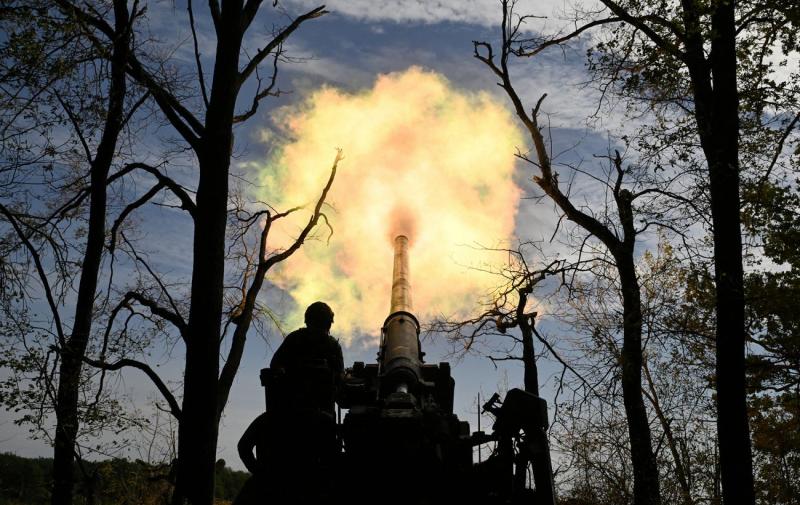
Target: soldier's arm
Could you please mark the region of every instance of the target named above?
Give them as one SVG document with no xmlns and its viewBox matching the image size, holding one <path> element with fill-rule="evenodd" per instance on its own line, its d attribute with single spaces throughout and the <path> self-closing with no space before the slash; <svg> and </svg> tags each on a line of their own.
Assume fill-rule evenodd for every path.
<svg viewBox="0 0 800 505">
<path fill-rule="evenodd" d="M 257 442 L 258 426 L 258 418 L 252 422 L 246 430 L 238 443 L 237 447 L 240 458 L 247 469 L 250 473 L 255 475 L 258 469 L 258 464 L 253 452 Z"/>
</svg>

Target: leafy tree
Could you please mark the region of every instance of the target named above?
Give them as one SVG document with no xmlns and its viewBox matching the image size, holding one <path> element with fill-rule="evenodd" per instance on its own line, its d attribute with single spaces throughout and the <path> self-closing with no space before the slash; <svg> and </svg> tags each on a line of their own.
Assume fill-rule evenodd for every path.
<svg viewBox="0 0 800 505">
<path fill-rule="evenodd" d="M 50 496 L 52 461 L 44 458 L 29 459 L 9 454 L 0 454 L 0 503 L 7 504 L 27 504 L 36 505 L 48 503 Z"/>
<path fill-rule="evenodd" d="M 128 84 L 125 71 L 132 33 L 132 18 L 123 1 L 113 5 L 113 37 L 107 46 L 96 48 L 82 40 L 74 25 L 52 15 L 48 5 L 19 2 L 8 8 L 15 15 L 5 21 L 10 34 L 3 48 L 3 63 L 7 70 L 3 77 L 10 99 L 3 129 L 11 141 L 6 153 L 4 172 L 8 172 L 7 190 L 24 183 L 14 179 L 20 172 L 28 174 L 31 166 L 45 165 L 45 173 L 52 168 L 41 160 L 52 158 L 55 150 L 46 137 L 37 158 L 26 151 L 37 132 L 47 134 L 60 123 L 68 123 L 83 158 L 72 156 L 81 171 L 77 181 L 86 181 L 62 206 L 42 217 L 43 195 L 9 194 L 7 204 L 0 203 L 0 213 L 12 238 L 10 253 L 22 255 L 21 269 L 10 268 L 3 273 L 24 276 L 27 266 L 34 270 L 51 315 L 51 328 L 56 340 L 51 349 L 57 351 L 57 386 L 47 377 L 48 370 L 40 370 L 40 378 L 44 378 L 44 391 L 57 419 L 54 437 L 53 503 L 72 503 L 73 467 L 78 435 L 84 361 L 95 314 L 95 300 L 105 241 L 109 175 L 116 156 L 121 133 L 135 107 L 126 102 Z M 88 208 L 83 246 L 65 243 L 56 226 L 86 200 Z M 66 288 L 72 285 L 69 262 L 60 254 L 73 247 L 82 249 L 77 274 L 77 291 L 72 318 L 64 317 L 65 308 L 59 306 Z M 60 293 L 56 292 L 40 245 L 52 246 L 56 271 L 62 272 L 55 281 L 62 286 Z M 32 329 L 12 315 L 11 319 L 16 331 L 24 334 Z M 14 296 L 3 299 L 6 316 L 14 312 Z M 15 277 L 19 298 L 26 289 L 24 277 Z M 48 359 L 34 353 L 25 357 L 47 363 Z M 87 84 L 97 88 L 87 96 L 81 94 Z M 43 127 L 36 122 L 43 114 L 48 120 Z M 57 114 L 46 110 L 48 106 L 62 109 Z M 107 58 L 108 65 L 94 66 Z"/>
<path fill-rule="evenodd" d="M 798 122 L 784 112 L 798 101 L 796 80 L 777 81 L 775 77 L 776 60 L 769 58 L 776 49 L 784 55 L 797 50 L 797 2 L 781 1 L 710 1 L 652 2 L 601 0 L 603 9 L 590 12 L 575 12 L 576 28 L 568 32 L 520 37 L 508 51 L 518 57 L 532 57 L 549 47 L 565 44 L 590 31 L 599 32 L 596 41 L 588 50 L 590 68 L 605 97 L 614 96 L 624 99 L 631 116 L 650 120 L 637 137 L 637 147 L 650 164 L 673 173 L 696 175 L 698 193 L 690 199 L 699 206 L 690 210 L 709 215 L 713 245 L 716 327 L 715 331 L 717 420 L 724 499 L 729 503 L 754 503 L 753 476 L 745 391 L 745 320 L 743 250 L 740 214 L 741 166 L 763 171 L 758 177 L 768 177 L 784 146 L 784 142 Z M 772 138 L 773 144 L 751 144 L 750 139 Z M 759 161 L 754 165 L 740 165 L 742 161 Z"/>
<path fill-rule="evenodd" d="M 754 348 L 747 361 L 751 392 L 751 422 L 757 479 L 756 484 L 757 497 L 764 503 L 795 504 L 800 491 L 796 484 L 800 478 L 800 403 L 800 321 L 796 308 L 796 301 L 800 295 L 800 256 L 796 247 L 800 226 L 800 200 L 795 183 L 780 184 L 761 181 L 753 185 L 747 185 L 744 194 L 743 218 L 745 229 L 758 238 L 763 248 L 764 258 L 753 257 L 752 262 L 772 261 L 779 268 L 750 272 L 745 276 L 749 338 Z"/>
</svg>

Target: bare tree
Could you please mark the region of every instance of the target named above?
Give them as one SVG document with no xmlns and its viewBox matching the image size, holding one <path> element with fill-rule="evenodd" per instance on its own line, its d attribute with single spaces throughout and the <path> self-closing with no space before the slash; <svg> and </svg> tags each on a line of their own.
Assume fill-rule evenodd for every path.
<svg viewBox="0 0 800 505">
<path fill-rule="evenodd" d="M 716 314 L 715 348 L 716 356 L 717 420 L 724 499 L 731 503 L 754 503 L 753 477 L 745 391 L 745 316 L 740 215 L 741 166 L 755 173 L 753 179 L 763 182 L 770 177 L 794 128 L 798 90 L 792 79 L 778 85 L 773 76 L 780 59 L 771 58 L 775 51 L 785 55 L 798 49 L 796 3 L 780 1 L 644 2 L 601 0 L 604 9 L 593 12 L 577 12 L 574 29 L 561 33 L 519 37 L 511 51 L 516 57 L 531 58 L 548 48 L 561 46 L 588 32 L 600 30 L 609 37 L 588 49 L 590 69 L 604 96 L 622 97 L 637 113 L 654 115 L 654 126 L 646 128 L 651 136 L 638 146 L 656 159 L 665 159 L 681 170 L 692 170 L 697 177 L 695 199 L 707 198 L 713 249 Z"/>
<path fill-rule="evenodd" d="M 273 38 L 242 63 L 244 37 L 256 17 L 263 1 L 253 0 L 221 3 L 215 0 L 209 3 L 209 11 L 217 37 L 211 83 L 206 85 L 199 49 L 192 1 L 188 5 L 189 23 L 193 35 L 198 82 L 196 89 L 203 115 L 199 116 L 191 110 L 198 103 L 175 94 L 157 68 L 150 68 L 135 50 L 130 52 L 126 72 L 149 91 L 163 114 L 196 157 L 198 166 L 197 189 L 191 212 L 194 228 L 193 260 L 188 319 L 170 308 L 153 305 L 155 312 L 176 325 L 186 347 L 186 357 L 178 444 L 177 477 L 173 503 L 182 503 L 187 497 L 192 504 L 211 504 L 214 494 L 214 468 L 220 403 L 224 404 L 227 394 L 219 385 L 230 382 L 237 367 L 242 345 L 232 345 L 233 356 L 229 356 L 220 376 L 219 358 L 221 337 L 229 181 L 234 125 L 253 116 L 261 100 L 272 94 L 273 85 L 257 89 L 247 111 L 236 112 L 236 103 L 244 83 L 253 78 L 261 82 L 256 71 L 261 63 L 268 58 L 277 63 L 285 40 L 302 24 L 325 14 L 323 6 L 316 8 L 294 19 L 286 26 L 276 31 Z M 112 26 L 95 11 L 68 0 L 58 0 L 58 6 L 87 28 L 90 36 L 100 39 L 114 38 Z M 320 216 L 314 215 L 311 228 Z"/>
<path fill-rule="evenodd" d="M 658 471 L 651 443 L 651 433 L 641 389 L 642 379 L 642 322 L 640 288 L 635 268 L 634 251 L 637 236 L 643 229 L 637 229 L 634 219 L 634 200 L 647 195 L 645 191 L 635 193 L 623 185 L 631 171 L 623 166 L 623 160 L 619 152 L 609 157 L 615 173 L 607 182 L 601 181 L 605 190 L 610 191 L 615 219 L 619 224 L 619 228 L 610 222 L 603 222 L 594 216 L 592 211 L 579 209 L 560 187 L 558 175 L 553 170 L 546 143 L 538 122 L 539 110 L 546 95 L 541 96 L 530 113 L 515 89 L 509 69 L 509 58 L 513 56 L 524 17 L 515 21 L 512 2 L 504 1 L 500 53 L 496 55 L 493 46 L 487 42 L 474 42 L 475 57 L 487 66 L 500 80 L 499 84 L 511 100 L 514 110 L 531 137 L 535 152 L 535 159 L 520 153 L 522 158 L 536 167 L 540 173 L 533 180 L 558 207 L 566 219 L 575 223 L 602 244 L 614 265 L 618 276 L 623 309 L 623 346 L 620 360 L 622 389 L 628 424 L 634 475 L 634 504 L 639 505 L 660 503 Z"/>
<path fill-rule="evenodd" d="M 540 268 L 534 268 L 535 260 L 531 259 L 531 251 L 539 251 L 539 244 L 523 243 L 514 248 L 486 250 L 507 256 L 507 261 L 501 268 L 489 270 L 499 279 L 498 285 L 486 296 L 478 313 L 467 319 L 454 319 L 440 318 L 430 325 L 429 331 L 444 334 L 453 344 L 455 353 L 460 354 L 478 350 L 486 354 L 493 363 L 504 361 L 520 361 L 523 366 L 523 386 L 526 391 L 539 395 L 540 391 L 534 342 L 537 338 L 558 358 L 557 354 L 535 329 L 537 313 L 530 308 L 536 287 L 550 277 L 562 278 L 569 272 L 580 270 L 580 265 L 567 265 L 564 260 L 554 260 Z"/>
<path fill-rule="evenodd" d="M 152 380 L 179 426 L 176 491 L 173 496 L 174 502 L 212 503 L 217 426 L 239 364 L 266 272 L 298 249 L 323 217 L 322 205 L 335 175 L 339 155 L 307 223 L 287 250 L 270 250 L 266 243 L 273 223 L 298 209 L 276 210 L 262 204 L 242 208 L 236 213 L 228 213 L 228 183 L 234 126 L 254 115 L 263 99 L 279 94 L 275 86 L 284 40 L 306 21 L 326 14 L 321 6 L 275 30 L 272 38 L 240 67 L 243 37 L 258 13 L 261 1 L 209 3 L 218 39 L 212 84 L 207 88 L 191 1 L 188 6 L 189 22 L 193 36 L 198 87 L 195 101 L 178 75 L 162 72 L 169 67 L 147 52 L 148 43 L 135 39 L 139 32 L 132 23 L 142 12 L 137 3 L 113 2 L 113 13 L 102 5 L 64 1 L 46 5 L 33 4 L 31 12 L 66 21 L 58 28 L 75 27 L 70 36 L 87 44 L 105 59 L 113 70 L 112 98 L 118 98 L 120 77 L 125 85 L 126 76 L 146 91 L 143 97 L 131 105 L 134 110 L 151 98 L 165 118 L 184 139 L 199 163 L 196 192 L 169 176 L 165 166 L 133 161 L 111 174 L 109 140 L 119 134 L 118 115 L 108 114 L 108 134 L 101 137 L 96 158 L 78 128 L 78 115 L 69 115 L 92 166 L 90 184 L 75 184 L 76 193 L 53 214 L 67 218 L 88 201 L 92 226 L 79 289 L 74 334 L 81 338 L 69 340 L 57 306 L 68 297 L 68 282 L 60 281 L 60 293 L 50 288 L 46 262 L 34 242 L 42 239 L 29 217 L 6 205 L 2 212 L 19 247 L 28 253 L 14 265 L 3 264 L 4 294 L 16 293 L 5 281 L 25 281 L 14 276 L 28 267 L 38 272 L 50 308 L 59 343 L 55 348 L 73 368 L 62 369 L 64 396 L 73 382 L 68 372 L 87 363 L 99 369 L 99 384 L 102 389 L 106 373 L 127 368 L 138 369 Z M 189 301 L 184 303 L 179 289 L 153 268 L 148 259 L 125 234 L 127 219 L 166 190 L 194 222 L 194 263 Z M 145 362 L 120 351 L 119 343 L 128 341 L 137 319 L 165 336 L 170 325 L 185 344 L 187 358 L 183 398 Z M 153 186 L 123 206 L 108 230 L 93 205 L 105 205 L 106 186 L 129 177 L 154 180 Z M 255 235 L 255 247 L 247 250 L 239 297 L 228 297 L 232 307 L 223 323 L 224 275 L 227 255 L 226 238 L 238 234 L 232 241 L 248 247 Z M 83 309 L 93 310 L 104 242 L 107 237 L 110 254 L 109 286 L 100 304 L 106 313 L 97 344 L 90 347 L 96 358 L 87 356 L 91 318 L 87 324 Z M 114 261 L 120 259 L 120 250 L 138 274 L 138 285 L 121 291 L 110 283 Z M 72 463 L 58 463 L 55 500 L 64 504 L 72 498 L 63 475 Z M 233 110 L 240 91 L 247 80 L 257 80 L 257 87 L 246 111 Z M 220 345 L 226 335 L 232 342 L 221 371 L 219 361 Z M 265 80 L 258 73 L 259 64 L 266 59 L 272 62 L 272 76 Z M 79 420 L 65 418 L 66 428 L 60 427 L 55 436 L 69 435 Z M 70 410 L 73 398 L 59 397 L 56 408 Z M 70 443 L 57 442 L 57 462 Z M 192 111 L 204 108 L 203 121 Z M 39 104 L 37 94 L 25 103 Z M 24 127 L 16 138 L 24 139 Z M 55 266 L 71 263 L 55 261 Z"/>
</svg>

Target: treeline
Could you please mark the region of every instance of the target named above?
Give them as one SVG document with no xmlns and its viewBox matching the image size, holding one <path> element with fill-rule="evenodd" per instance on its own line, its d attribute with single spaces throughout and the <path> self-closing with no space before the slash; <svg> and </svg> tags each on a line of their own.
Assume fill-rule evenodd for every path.
<svg viewBox="0 0 800 505">
<path fill-rule="evenodd" d="M 73 473 L 76 484 L 75 503 L 88 505 L 119 504 L 155 505 L 169 503 L 172 490 L 168 466 L 154 465 L 139 461 L 116 458 L 102 461 L 87 461 L 74 465 Z M 0 505 L 45 505 L 51 502 L 53 458 L 27 458 L 3 452 L 0 456 Z M 215 504 L 221 505 L 232 503 L 250 473 L 234 470 L 227 467 L 224 460 L 218 460 L 215 469 Z"/>
</svg>

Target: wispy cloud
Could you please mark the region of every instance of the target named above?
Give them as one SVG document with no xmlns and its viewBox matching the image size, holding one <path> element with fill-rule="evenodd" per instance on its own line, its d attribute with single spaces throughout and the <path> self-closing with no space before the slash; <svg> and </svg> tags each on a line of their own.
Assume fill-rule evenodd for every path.
<svg viewBox="0 0 800 505">
<path fill-rule="evenodd" d="M 496 0 L 427 1 L 423 0 L 395 0 L 385 1 L 363 0 L 330 0 L 325 3 L 328 9 L 335 13 L 360 20 L 378 22 L 409 22 L 431 24 L 447 22 L 493 26 L 498 25 L 501 19 L 500 2 Z M 552 16 L 562 11 L 567 3 L 563 0 L 541 0 L 536 2 L 522 3 L 521 8 L 536 10 L 537 15 Z M 311 8 L 320 4 L 320 0 L 288 0 L 284 3 L 304 8 Z"/>
</svg>

